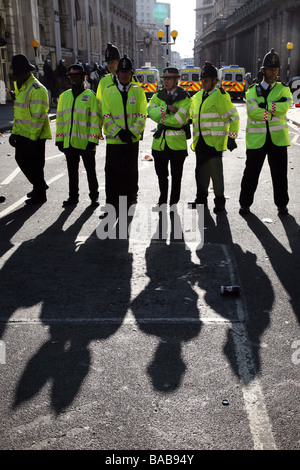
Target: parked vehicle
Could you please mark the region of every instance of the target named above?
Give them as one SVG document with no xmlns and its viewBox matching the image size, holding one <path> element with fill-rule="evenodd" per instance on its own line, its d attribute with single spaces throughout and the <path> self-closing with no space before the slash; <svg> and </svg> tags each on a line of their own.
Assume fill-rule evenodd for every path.
<svg viewBox="0 0 300 470">
<path fill-rule="evenodd" d="M 228 66 L 224 66 L 218 70 L 218 77 L 220 81 L 219 86 L 229 93 L 232 98 L 239 98 L 243 99 L 245 96 L 245 76 L 246 72 L 244 68 L 237 65 L 230 65 Z"/>
<path fill-rule="evenodd" d="M 161 85 L 160 82 L 160 75 L 158 70 L 154 67 L 143 66 L 139 69 L 136 69 L 135 72 L 136 77 L 139 82 L 144 89 L 147 99 L 150 99 L 155 92 L 159 89 Z"/>
<path fill-rule="evenodd" d="M 200 81 L 201 68 L 199 67 L 195 67 L 192 65 L 187 65 L 187 66 L 180 68 L 179 73 L 180 73 L 179 86 L 180 86 L 185 89 L 184 90 L 188 92 L 191 96 L 199 91 L 201 87 L 201 79 Z"/>
</svg>

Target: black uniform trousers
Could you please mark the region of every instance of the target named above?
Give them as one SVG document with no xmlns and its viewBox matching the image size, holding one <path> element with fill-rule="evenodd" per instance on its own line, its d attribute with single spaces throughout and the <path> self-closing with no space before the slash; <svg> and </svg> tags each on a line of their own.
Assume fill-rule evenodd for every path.
<svg viewBox="0 0 300 470">
<path fill-rule="evenodd" d="M 69 197 L 72 199 L 78 199 L 79 195 L 79 169 L 80 155 L 82 158 L 83 162 L 87 175 L 88 184 L 89 188 L 89 196 L 92 201 L 97 200 L 99 195 L 98 188 L 98 182 L 96 172 L 95 151 L 76 149 L 72 147 L 64 150 L 66 158 L 68 171 L 69 181 Z"/>
<path fill-rule="evenodd" d="M 45 155 L 45 146 L 46 140 L 44 139 L 33 141 L 26 137 L 18 136 L 18 139 L 15 150 L 15 158 L 17 163 L 21 170 L 28 180 L 33 185 L 33 189 L 37 198 L 42 198 L 46 197 L 46 183 L 44 177 Z"/>
<path fill-rule="evenodd" d="M 239 201 L 242 207 L 250 207 L 252 204 L 254 199 L 254 195 L 257 188 L 259 177 L 266 155 L 268 156 L 268 161 L 270 168 L 273 187 L 273 194 L 275 205 L 278 207 L 285 207 L 288 203 L 289 199 L 288 192 L 287 169 L 287 146 L 282 146 L 280 147 L 273 144 L 269 135 L 264 146 L 258 149 L 247 149 L 246 156 L 247 154 L 246 164 L 241 184 L 241 189 Z"/>
<path fill-rule="evenodd" d="M 179 202 L 181 190 L 181 185 L 184 163 L 187 153 L 185 150 L 179 150 L 175 151 L 171 149 L 165 143 L 165 149 L 162 151 L 152 150 L 152 154 L 154 158 L 155 169 L 158 179 L 160 194 L 158 204 L 166 204 L 168 200 L 169 180 L 169 162 L 170 164 L 171 180 L 170 205 L 176 204 Z"/>
<path fill-rule="evenodd" d="M 105 179 L 106 203 L 118 208 L 119 204 L 119 196 L 127 196 L 127 202 L 128 206 L 135 203 L 137 199 L 138 187 L 138 164 L 139 142 L 134 143 L 118 144 L 107 144 L 106 152 Z"/>
<path fill-rule="evenodd" d="M 214 147 L 209 147 L 204 141 L 201 134 L 195 150 L 196 152 L 196 162 L 195 175 L 197 190 L 196 199 L 196 203 L 207 205 L 208 191 L 210 180 L 211 179 L 213 184 L 214 196 L 215 194 L 214 202 L 216 206 L 224 206 L 226 201 L 224 194 L 223 158 L 221 151 L 217 151 Z"/>
</svg>

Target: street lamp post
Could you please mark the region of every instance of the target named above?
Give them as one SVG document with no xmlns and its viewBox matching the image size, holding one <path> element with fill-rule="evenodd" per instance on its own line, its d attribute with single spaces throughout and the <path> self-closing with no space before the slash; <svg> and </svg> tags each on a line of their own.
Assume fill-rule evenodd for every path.
<svg viewBox="0 0 300 470">
<path fill-rule="evenodd" d="M 288 50 L 288 57 L 287 74 L 287 82 L 289 82 L 290 70 L 290 57 L 291 51 L 293 48 L 293 44 L 292 42 L 288 42 L 286 46 L 286 47 Z"/>
<path fill-rule="evenodd" d="M 164 24 L 166 28 L 166 42 L 162 42 L 163 37 L 164 39 L 165 34 L 163 30 L 159 30 L 157 33 L 157 36 L 162 45 L 166 45 L 166 67 L 170 66 L 169 65 L 169 46 L 172 46 L 175 42 L 178 35 L 178 32 L 175 30 L 171 31 L 170 35 L 173 39 L 173 43 L 169 42 L 169 34 L 170 20 L 171 19 L 167 18 L 164 20 Z"/>
</svg>

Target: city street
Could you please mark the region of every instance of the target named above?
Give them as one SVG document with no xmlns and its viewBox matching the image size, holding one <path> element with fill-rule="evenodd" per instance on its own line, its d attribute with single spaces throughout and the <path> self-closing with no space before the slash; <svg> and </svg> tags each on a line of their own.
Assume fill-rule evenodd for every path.
<svg viewBox="0 0 300 470">
<path fill-rule="evenodd" d="M 273 200 L 273 192 L 268 162 L 264 165 L 250 215 L 239 216 L 239 195 L 246 154 L 245 140 L 246 114 L 245 102 L 236 103 L 241 119 L 238 149 L 224 152 L 223 160 L 225 180 L 226 213 L 213 214 L 213 190 L 209 195 L 208 210 L 190 210 L 187 203 L 195 198 L 195 154 L 190 150 L 184 166 L 181 201 L 177 213 L 166 216 L 167 236 L 159 231 L 159 214 L 151 210 L 158 200 L 158 185 L 153 161 L 144 159 L 150 154 L 155 123 L 148 118 L 143 140 L 140 144 L 138 202 L 111 231 L 99 217 L 102 209 L 90 207 L 86 175 L 82 162 L 80 168 L 80 203 L 66 210 L 61 204 L 68 196 L 68 178 L 65 158 L 54 145 L 55 120 L 51 120 L 53 139 L 47 143 L 45 174 L 48 186 L 47 202 L 40 206 L 26 206 L 24 202 L 31 187 L 16 165 L 13 148 L 8 144 L 9 132 L 4 132 L 0 139 L 0 194 L 7 198 L 0 206 L 0 394 L 0 450 L 149 450 L 184 451 L 192 456 L 198 450 L 300 450 L 299 390 L 300 386 L 300 294 L 299 283 L 300 253 L 299 160 L 300 128 L 291 123 L 288 167 L 290 203 L 288 216 L 278 216 Z M 101 141 L 97 150 L 97 167 L 101 205 L 105 203 L 104 180 L 105 142 Z M 240 296 L 221 296 L 221 285 L 240 285 Z"/>
</svg>

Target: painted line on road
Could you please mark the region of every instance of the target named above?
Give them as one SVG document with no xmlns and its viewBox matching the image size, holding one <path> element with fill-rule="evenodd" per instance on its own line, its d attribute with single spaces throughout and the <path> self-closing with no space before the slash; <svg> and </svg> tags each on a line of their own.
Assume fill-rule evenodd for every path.
<svg viewBox="0 0 300 470">
<path fill-rule="evenodd" d="M 18 174 L 21 171 L 20 168 L 16 168 L 1 184 L 2 185 L 6 185 L 10 184 L 13 180 Z"/>
<path fill-rule="evenodd" d="M 13 204 L 11 205 L 1 212 L 0 213 L 0 219 L 4 217 L 8 214 L 14 210 L 22 204 L 28 199 L 27 196 L 24 196 Z M 51 184 L 65 175 L 65 173 L 62 173 L 54 177 L 47 182 L 47 185 L 50 186 Z"/>
<path fill-rule="evenodd" d="M 86 318 L 79 317 L 57 318 L 40 318 L 39 313 L 34 317 L 24 317 L 21 312 L 16 311 L 10 319 L 0 317 L 0 322 L 4 322 L 11 325 L 26 324 L 44 325 L 51 324 L 73 324 L 84 323 L 89 324 L 102 323 L 112 324 L 114 323 L 137 326 L 141 323 L 155 324 L 171 324 L 175 325 L 186 324 L 215 324 L 224 325 L 229 328 L 234 345 L 237 365 L 241 384 L 241 390 L 243 395 L 244 405 L 247 414 L 250 431 L 253 441 L 253 450 L 277 450 L 272 428 L 264 398 L 263 392 L 253 358 L 251 345 L 248 338 L 246 321 L 248 316 L 246 306 L 243 304 L 241 296 L 235 299 L 237 315 L 236 319 L 232 320 L 217 317 L 197 318 L 193 317 L 171 318 L 144 318 L 136 319 L 129 307 L 125 316 L 120 317 Z M 230 282 L 235 285 L 237 278 L 232 257 L 226 245 L 221 245 L 229 268 Z M 7 260 L 16 250 L 15 245 L 6 257 Z"/>
<path fill-rule="evenodd" d="M 1 183 L 0 184 L 1 185 L 6 185 L 10 184 L 13 180 L 20 172 L 21 171 L 19 167 L 18 167 Z M 61 153 L 53 156 L 47 157 L 46 158 L 47 161 L 53 159 L 63 156 L 63 154 Z"/>
<path fill-rule="evenodd" d="M 246 307 L 242 304 L 242 300 L 239 296 L 236 300 L 237 317 L 241 322 L 232 323 L 231 328 L 232 335 L 235 347 L 237 363 L 240 377 L 242 382 L 242 390 L 245 407 L 247 414 L 251 433 L 254 445 L 254 450 L 277 450 L 270 421 L 264 399 L 262 388 L 257 377 L 257 372 L 253 358 L 251 347 L 247 332 L 246 325 L 243 320 L 246 320 L 247 316 Z M 236 276 L 232 260 L 227 247 L 222 245 L 225 255 L 227 259 L 230 272 L 230 278 L 232 285 L 236 280 Z"/>
<path fill-rule="evenodd" d="M 240 320 L 230 320 L 216 317 L 198 318 L 191 317 L 179 318 L 152 318 L 147 317 L 137 319 L 129 316 L 128 318 L 125 314 L 125 317 L 120 317 L 84 318 L 80 317 L 58 318 L 27 318 L 23 317 L 6 319 L 6 318 L 0 317 L 0 323 L 15 324 L 33 324 L 37 325 L 54 324 L 78 324 L 83 323 L 110 324 L 121 323 L 125 325 L 132 325 L 136 326 L 139 324 L 197 324 L 201 323 L 208 324 L 225 324 L 240 323 Z"/>
</svg>

